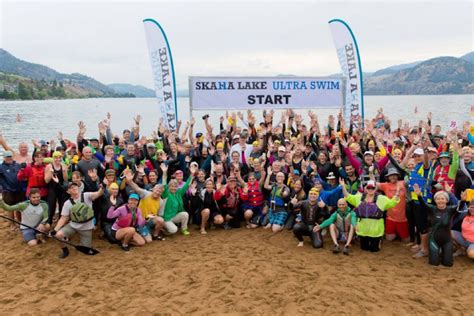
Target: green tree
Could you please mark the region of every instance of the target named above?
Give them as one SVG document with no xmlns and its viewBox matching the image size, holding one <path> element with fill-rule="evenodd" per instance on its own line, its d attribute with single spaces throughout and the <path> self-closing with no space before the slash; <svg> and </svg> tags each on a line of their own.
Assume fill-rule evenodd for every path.
<svg viewBox="0 0 474 316">
<path fill-rule="evenodd" d="M 32 99 L 31 91 L 30 90 L 24 83 L 20 82 L 18 85 L 18 94 L 19 98 L 23 100 L 27 100 Z"/>
</svg>

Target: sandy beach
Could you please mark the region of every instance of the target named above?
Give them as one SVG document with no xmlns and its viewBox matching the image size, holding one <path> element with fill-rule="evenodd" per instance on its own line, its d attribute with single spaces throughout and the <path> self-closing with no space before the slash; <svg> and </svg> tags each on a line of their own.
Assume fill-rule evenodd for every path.
<svg viewBox="0 0 474 316">
<path fill-rule="evenodd" d="M 5 222 L 0 222 L 0 237 L 5 243 L 0 255 L 1 269 L 0 285 L 2 314 L 141 314 L 230 314 L 287 315 L 325 313 L 362 314 L 468 314 L 474 310 L 472 295 L 474 285 L 473 264 L 466 258 L 456 258 L 454 268 L 430 267 L 425 260 L 413 260 L 410 251 L 400 243 L 385 243 L 380 254 L 361 253 L 356 243 L 350 256 L 332 255 L 326 238 L 325 250 L 313 250 L 308 241 L 303 248 L 296 248 L 296 240 L 288 230 L 275 235 L 263 229 L 251 230 L 243 228 L 230 231 L 212 230 L 205 237 L 193 229 L 190 237 L 176 236 L 125 253 L 116 246 L 95 238 L 93 245 L 102 252 L 92 258 L 74 251 L 66 260 L 57 259 L 59 249 L 57 243 L 50 241 L 33 249 L 26 247 L 19 234 L 10 232 Z"/>
</svg>

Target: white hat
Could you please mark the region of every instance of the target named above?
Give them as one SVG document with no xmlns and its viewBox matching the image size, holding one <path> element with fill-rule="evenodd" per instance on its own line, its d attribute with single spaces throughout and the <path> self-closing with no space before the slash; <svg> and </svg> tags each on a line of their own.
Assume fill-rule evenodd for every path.
<svg viewBox="0 0 474 316">
<path fill-rule="evenodd" d="M 286 153 L 286 148 L 284 146 L 280 146 L 278 149 L 278 151 L 285 151 Z"/>
<path fill-rule="evenodd" d="M 422 148 L 419 148 L 415 149 L 415 150 L 413 154 L 418 155 L 424 155 L 424 150 Z"/>
<path fill-rule="evenodd" d="M 370 151 L 365 151 L 364 153 L 364 157 L 366 155 L 370 155 L 374 156 L 374 155 L 373 151 L 369 150 Z"/>
</svg>

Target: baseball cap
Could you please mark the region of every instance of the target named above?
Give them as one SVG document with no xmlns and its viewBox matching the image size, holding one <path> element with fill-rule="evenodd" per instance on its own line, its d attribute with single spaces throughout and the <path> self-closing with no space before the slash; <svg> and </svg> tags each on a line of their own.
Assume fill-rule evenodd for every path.
<svg viewBox="0 0 474 316">
<path fill-rule="evenodd" d="M 369 180 L 366 185 L 366 188 L 375 188 L 375 181 L 371 180 Z"/>
<path fill-rule="evenodd" d="M 217 143 L 216 148 L 219 149 L 223 149 L 224 148 L 224 144 L 222 142 L 218 142 L 220 143 Z"/>
<path fill-rule="evenodd" d="M 40 142 L 39 142 L 41 146 L 44 146 L 49 145 L 49 142 L 48 142 L 44 140 L 40 140 Z"/>
<path fill-rule="evenodd" d="M 105 175 L 115 175 L 115 170 L 113 169 L 108 169 L 105 171 Z"/>
<path fill-rule="evenodd" d="M 286 152 L 286 148 L 284 146 L 280 146 L 278 149 L 278 151 L 282 151 Z"/>
<path fill-rule="evenodd" d="M 241 136 L 237 134 L 233 136 L 234 141 L 235 139 L 239 139 L 240 137 Z"/>
<path fill-rule="evenodd" d="M 148 148 L 156 148 L 156 145 L 153 143 L 149 143 L 145 146 Z"/>
<path fill-rule="evenodd" d="M 442 152 L 439 156 L 439 158 L 450 158 L 450 154 L 447 152 Z"/>
<path fill-rule="evenodd" d="M 412 153 L 415 155 L 424 155 L 424 150 L 422 148 L 418 148 Z"/>
<path fill-rule="evenodd" d="M 72 188 L 74 186 L 79 187 L 77 183 L 73 182 L 69 182 L 68 187 L 68 189 Z"/>
<path fill-rule="evenodd" d="M 369 150 L 370 151 L 365 151 L 364 153 L 364 157 L 366 155 L 370 155 L 374 156 L 374 155 L 373 151 Z"/>
<path fill-rule="evenodd" d="M 13 157 L 13 155 L 12 151 L 4 151 L 3 155 L 5 159 L 6 158 L 9 157 Z"/>
<path fill-rule="evenodd" d="M 134 193 L 133 193 L 129 195 L 129 199 L 133 199 L 138 200 L 140 199 L 138 194 Z"/>
<path fill-rule="evenodd" d="M 333 172 L 329 172 L 328 176 L 325 178 L 328 180 L 332 179 L 336 179 L 336 178 Z"/>
</svg>

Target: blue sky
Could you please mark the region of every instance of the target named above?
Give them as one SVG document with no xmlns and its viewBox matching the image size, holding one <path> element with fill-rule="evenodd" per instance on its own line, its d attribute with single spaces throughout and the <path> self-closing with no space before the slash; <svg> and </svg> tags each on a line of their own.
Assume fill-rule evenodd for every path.
<svg viewBox="0 0 474 316">
<path fill-rule="evenodd" d="M 473 22 L 474 10 L 472 1 L 347 1 L 343 2 L 303 1 L 149 1 L 139 2 L 115 1 L 77 1 L 73 2 L 17 1 L 2 0 L 0 4 L 0 46 L 21 59 L 43 64 L 65 73 L 79 72 L 93 77 L 105 83 L 124 82 L 152 87 L 151 71 L 148 58 L 142 19 L 153 18 L 163 26 L 171 44 L 177 78 L 178 88 L 186 88 L 188 76 L 196 75 L 223 76 L 271 76 L 279 74 L 292 74 L 304 76 L 314 76 L 339 73 L 339 66 L 327 21 L 333 18 L 341 18 L 350 24 L 359 42 L 363 71 L 374 71 L 388 66 L 441 56 L 460 56 L 473 50 Z"/>
</svg>

